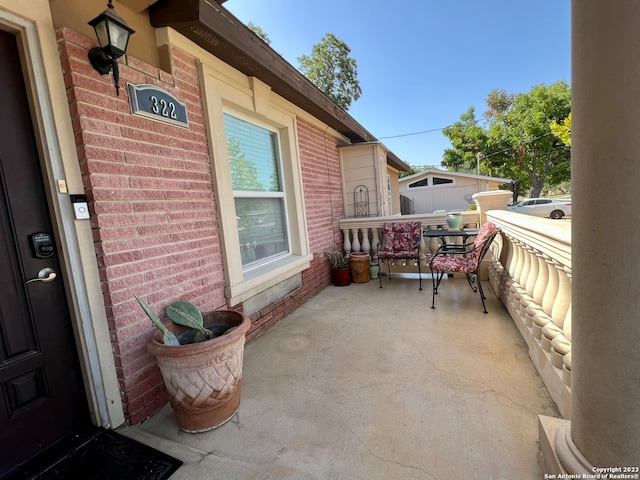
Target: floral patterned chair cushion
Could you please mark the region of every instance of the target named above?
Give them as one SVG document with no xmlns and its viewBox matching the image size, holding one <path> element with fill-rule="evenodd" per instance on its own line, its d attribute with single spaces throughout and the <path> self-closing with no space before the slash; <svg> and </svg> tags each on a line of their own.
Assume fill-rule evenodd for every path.
<svg viewBox="0 0 640 480">
<path fill-rule="evenodd" d="M 481 228 L 466 256 L 456 256 L 445 254 L 435 254 L 430 263 L 432 270 L 454 273 L 461 272 L 459 273 L 473 274 L 477 271 L 480 258 L 483 253 L 483 247 L 488 238 L 493 236 L 497 232 L 497 227 L 492 222 L 486 222 Z"/>
<path fill-rule="evenodd" d="M 392 223 L 388 223 L 384 224 L 383 233 L 383 243 L 382 248 L 378 253 L 378 258 L 413 259 L 420 259 L 421 222 L 413 221 L 414 222 Z"/>
<path fill-rule="evenodd" d="M 474 273 L 477 267 L 477 262 L 473 263 L 469 261 L 469 258 L 457 257 L 447 255 L 443 255 L 436 258 L 431 263 L 431 268 L 434 270 L 454 273 L 458 272 L 465 273 Z"/>
<path fill-rule="evenodd" d="M 390 280 L 391 278 L 391 261 L 394 259 L 413 259 L 418 260 L 417 264 L 419 277 L 419 290 L 422 290 L 421 281 L 422 281 L 420 259 L 421 252 L 420 248 L 422 231 L 421 226 L 421 222 L 415 221 L 410 222 L 394 223 L 385 223 L 383 229 L 383 241 L 382 248 L 378 245 L 377 257 L 381 260 L 387 259 L 387 271 Z M 380 281 L 380 288 L 382 288 L 382 275 L 379 275 Z"/>
<path fill-rule="evenodd" d="M 481 228 L 473 243 L 466 250 L 441 247 L 432 258 L 430 262 L 430 267 L 432 271 L 433 286 L 432 305 L 431 309 L 435 308 L 435 296 L 438 292 L 438 288 L 445 273 L 465 273 L 470 287 L 475 291 L 479 292 L 481 298 L 483 309 L 483 313 L 487 313 L 485 302 L 485 298 L 479 276 L 477 279 L 477 287 L 474 287 L 473 282 L 472 275 L 477 275 L 480 262 L 488 250 L 495 237 L 499 232 L 498 226 L 490 222 L 486 222 Z"/>
</svg>

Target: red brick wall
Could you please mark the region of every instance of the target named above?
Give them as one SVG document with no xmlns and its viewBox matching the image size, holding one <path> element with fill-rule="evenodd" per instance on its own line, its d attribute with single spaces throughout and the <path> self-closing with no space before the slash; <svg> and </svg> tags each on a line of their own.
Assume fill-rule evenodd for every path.
<svg viewBox="0 0 640 480">
<path fill-rule="evenodd" d="M 251 340 L 274 324 L 331 283 L 329 265 L 323 253 L 325 249 L 343 245 L 338 222 L 344 215 L 339 158 L 337 139 L 298 117 L 297 122 L 304 196 L 311 251 L 313 255 L 311 267 L 303 272 L 303 284 L 301 288 L 252 316 L 252 328 L 246 338 Z"/>
<path fill-rule="evenodd" d="M 57 32 L 84 188 L 89 201 L 94 240 L 116 368 L 127 420 L 135 425 L 156 411 L 169 400 L 159 371 L 144 346 L 154 329 L 133 296 L 140 295 L 160 314 L 169 302 L 181 299 L 192 301 L 203 311 L 228 308 L 224 293 L 224 276 L 210 163 L 197 68 L 194 58 L 177 49 L 172 50 L 174 71 L 169 74 L 131 58 L 120 64 L 120 97 L 116 96 L 111 75 L 100 76 L 88 63 L 87 54 L 95 42 L 67 28 Z M 311 268 L 303 272 L 303 287 L 252 316 L 252 327 L 246 339 L 252 340 L 329 284 L 328 264 L 321 252 L 326 248 L 341 243 L 337 222 L 343 211 L 338 155 L 334 138 L 300 120 L 299 133 L 305 197 L 313 260 Z M 134 84 L 153 84 L 169 92 L 187 105 L 190 126 L 187 130 L 131 115 L 126 82 Z"/>
<path fill-rule="evenodd" d="M 298 127 L 299 147 L 302 160 L 302 169 L 307 220 L 310 231 L 310 242 L 312 251 L 321 253 L 328 248 L 342 247 L 342 237 L 337 222 L 344 217 L 344 209 L 342 193 L 339 154 L 336 146 L 338 142 L 336 138 L 298 118 Z"/>
</svg>

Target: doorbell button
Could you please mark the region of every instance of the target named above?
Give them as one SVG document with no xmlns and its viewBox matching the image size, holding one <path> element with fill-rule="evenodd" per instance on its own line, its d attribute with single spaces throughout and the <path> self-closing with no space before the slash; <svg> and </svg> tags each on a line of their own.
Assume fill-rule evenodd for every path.
<svg viewBox="0 0 640 480">
<path fill-rule="evenodd" d="M 90 218 L 87 201 L 86 195 L 71 195 L 71 201 L 73 205 L 75 216 L 76 219 L 88 219 Z"/>
</svg>

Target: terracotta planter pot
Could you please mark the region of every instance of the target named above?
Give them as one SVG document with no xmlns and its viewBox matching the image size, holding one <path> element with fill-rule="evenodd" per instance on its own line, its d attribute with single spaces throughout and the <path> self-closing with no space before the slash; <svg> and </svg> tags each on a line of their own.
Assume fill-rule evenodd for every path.
<svg viewBox="0 0 640 480">
<path fill-rule="evenodd" d="M 369 282 L 370 278 L 370 255 L 367 253 L 351 253 L 349 262 L 351 274 L 351 278 L 354 283 L 364 283 Z"/>
<path fill-rule="evenodd" d="M 205 326 L 224 324 L 236 328 L 228 333 L 204 342 L 177 346 L 170 346 L 162 344 L 162 334 L 157 330 L 147 343 L 147 350 L 155 356 L 163 377 L 178 424 L 182 430 L 193 433 L 211 430 L 230 420 L 239 408 L 241 394 L 243 354 L 246 334 L 250 326 L 250 319 L 235 311 L 223 310 L 203 314 Z M 167 326 L 178 336 L 190 329 L 173 324 Z"/>
</svg>

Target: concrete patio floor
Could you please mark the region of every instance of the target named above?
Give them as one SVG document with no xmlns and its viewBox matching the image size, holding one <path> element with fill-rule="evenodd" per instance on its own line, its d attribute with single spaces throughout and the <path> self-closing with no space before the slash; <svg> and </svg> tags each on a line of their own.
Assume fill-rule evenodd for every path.
<svg viewBox="0 0 640 480">
<path fill-rule="evenodd" d="M 423 279 L 423 290 L 419 292 L 417 279 L 394 277 L 391 281 L 385 277 L 383 290 L 376 281 L 341 287 L 328 287 L 245 348 L 242 401 L 239 412 L 226 424 L 208 433 L 188 434 L 179 430 L 169 406 L 139 426 L 124 426 L 117 431 L 176 457 L 185 463 L 170 479 L 255 479 L 266 480 L 307 479 L 365 479 L 369 480 L 412 479 L 541 479 L 545 477 L 538 454 L 538 415 L 559 416 L 530 360 L 526 345 L 500 301 L 496 299 L 487 282 L 483 282 L 489 314 L 483 315 L 479 296 L 471 291 L 464 279 L 446 279 L 441 286 L 434 311 L 431 307 L 431 279 Z"/>
</svg>

